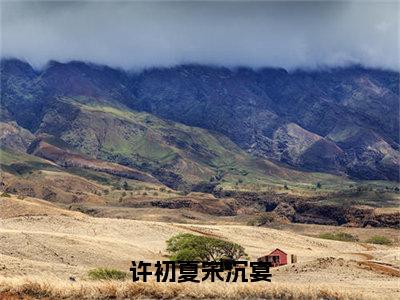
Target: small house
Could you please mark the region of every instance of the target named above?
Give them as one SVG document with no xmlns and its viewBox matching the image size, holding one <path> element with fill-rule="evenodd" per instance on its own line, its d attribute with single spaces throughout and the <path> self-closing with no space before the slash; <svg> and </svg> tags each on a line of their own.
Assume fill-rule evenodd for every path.
<svg viewBox="0 0 400 300">
<path fill-rule="evenodd" d="M 287 253 L 277 248 L 270 253 L 264 256 L 258 258 L 258 261 L 266 262 L 270 262 L 271 266 L 274 267 L 275 267 L 288 264 L 287 257 Z"/>
</svg>

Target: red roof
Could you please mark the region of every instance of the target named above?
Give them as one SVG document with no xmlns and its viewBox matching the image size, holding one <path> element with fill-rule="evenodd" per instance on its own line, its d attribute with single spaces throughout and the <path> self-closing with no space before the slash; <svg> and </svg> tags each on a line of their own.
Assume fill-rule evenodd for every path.
<svg viewBox="0 0 400 300">
<path fill-rule="evenodd" d="M 267 255 L 267 256 L 272 254 L 274 252 L 278 250 L 279 251 L 287 255 L 287 253 L 278 248 L 275 249 L 268 254 Z"/>
</svg>

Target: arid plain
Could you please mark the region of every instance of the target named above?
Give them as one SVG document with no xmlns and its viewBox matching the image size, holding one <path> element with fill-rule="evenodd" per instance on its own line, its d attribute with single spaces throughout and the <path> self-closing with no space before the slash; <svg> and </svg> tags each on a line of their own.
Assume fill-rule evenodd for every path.
<svg viewBox="0 0 400 300">
<path fill-rule="evenodd" d="M 305 235 L 310 231 L 314 233 L 334 231 L 335 227 L 327 226 L 291 224 L 279 229 L 230 224 L 226 221 L 215 221 L 217 225 L 185 224 L 106 218 L 94 218 L 78 212 L 64 210 L 48 202 L 32 198 L 19 199 L 13 196 L 1 198 L 0 225 L 0 293 L 6 296 L 16 295 L 21 296 L 76 297 L 79 290 L 88 298 L 107 297 L 111 292 L 105 286 L 114 290 L 114 296 L 131 296 L 134 285 L 129 280 L 123 283 L 111 282 L 91 282 L 86 275 L 90 269 L 101 267 L 114 268 L 128 272 L 132 260 L 158 261 L 166 258 L 166 240 L 176 234 L 184 232 L 217 237 L 238 243 L 244 246 L 252 261 L 276 247 L 298 256 L 298 263 L 272 269 L 272 283 L 224 284 L 219 283 L 181 284 L 171 287 L 171 283 L 144 283 L 134 297 L 176 298 L 221 296 L 221 291 L 242 297 L 246 290 L 252 290 L 248 297 L 267 297 L 288 289 L 302 298 L 317 298 L 325 293 L 334 297 L 357 299 L 397 299 L 400 295 L 400 250 L 398 246 L 398 234 L 395 229 L 361 228 L 344 228 L 346 231 L 365 236 L 384 234 L 393 238 L 394 242 L 393 246 L 375 245 L 357 242 L 345 242 L 322 239 Z M 197 294 L 193 290 L 203 291 Z M 91 291 L 84 293 L 85 288 Z M 180 295 L 176 294 L 178 288 Z M 240 294 L 237 289 L 242 289 Z"/>
</svg>

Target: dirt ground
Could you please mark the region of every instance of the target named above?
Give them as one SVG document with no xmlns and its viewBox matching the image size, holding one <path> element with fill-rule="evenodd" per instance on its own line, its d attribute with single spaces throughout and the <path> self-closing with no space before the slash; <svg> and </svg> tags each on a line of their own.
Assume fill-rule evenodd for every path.
<svg viewBox="0 0 400 300">
<path fill-rule="evenodd" d="M 308 235 L 318 230 L 322 233 L 333 229 L 329 227 L 307 226 L 300 227 L 290 226 L 278 229 L 227 224 L 206 225 L 196 224 L 184 224 L 149 221 L 90 217 L 81 213 L 62 210 L 45 201 L 29 198 L 23 200 L 13 197 L 0 199 L 0 286 L 3 278 L 16 278 L 20 276 L 31 276 L 68 281 L 73 276 L 79 283 L 87 280 L 87 270 L 99 267 L 110 267 L 129 272 L 132 260 L 140 260 L 153 261 L 166 259 L 166 240 L 176 234 L 186 232 L 219 237 L 241 244 L 249 255 L 252 261 L 276 248 L 280 248 L 289 254 L 296 254 L 298 259 L 296 263 L 272 269 L 272 281 L 276 284 L 287 284 L 310 286 L 323 284 L 333 289 L 365 293 L 374 298 L 400 299 L 400 249 L 396 244 L 392 246 L 374 245 L 357 242 L 344 242 L 320 239 Z M 379 229 L 353 229 L 363 238 L 380 231 Z M 395 236 L 398 232 L 392 229 L 387 232 Z"/>
</svg>

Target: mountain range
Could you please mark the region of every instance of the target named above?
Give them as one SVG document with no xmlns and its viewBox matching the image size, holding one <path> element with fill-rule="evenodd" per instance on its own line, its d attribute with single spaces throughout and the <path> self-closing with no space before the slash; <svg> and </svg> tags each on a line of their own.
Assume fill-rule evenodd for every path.
<svg viewBox="0 0 400 300">
<path fill-rule="evenodd" d="M 42 70 L 36 70 L 26 62 L 15 59 L 1 59 L 1 138 L 2 148 L 40 157 L 64 167 L 82 167 L 148 182 L 160 182 L 172 188 L 196 187 L 198 183 L 217 183 L 223 178 L 228 182 L 246 181 L 261 182 L 275 178 L 296 181 L 318 181 L 318 176 L 340 176 L 358 180 L 399 180 L 400 153 L 399 124 L 399 88 L 400 76 L 398 72 L 354 66 L 332 69 L 287 71 L 283 69 L 264 68 L 256 70 L 244 67 L 232 69 L 217 66 L 183 65 L 166 68 L 154 68 L 133 72 L 77 61 L 63 63 L 52 61 Z"/>
</svg>

